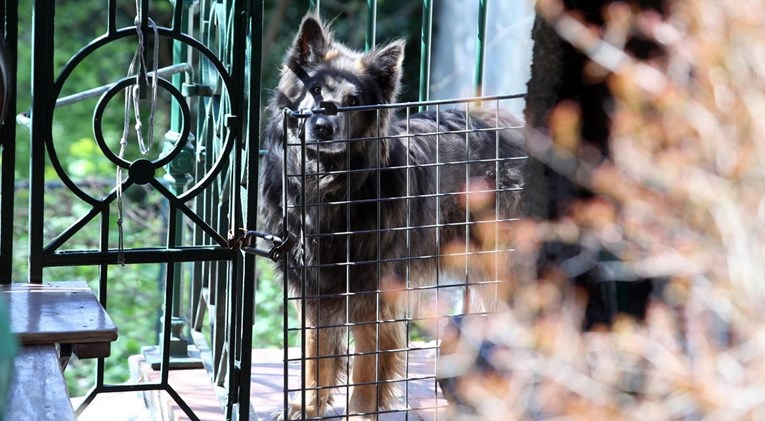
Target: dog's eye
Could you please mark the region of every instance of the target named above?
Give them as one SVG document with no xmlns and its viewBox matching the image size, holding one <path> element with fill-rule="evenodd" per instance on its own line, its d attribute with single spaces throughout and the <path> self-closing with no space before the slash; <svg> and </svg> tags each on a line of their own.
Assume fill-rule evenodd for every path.
<svg viewBox="0 0 765 421">
<path fill-rule="evenodd" d="M 322 90 L 321 86 L 319 85 L 314 85 L 310 90 L 312 94 L 316 95 L 320 95 Z"/>
<path fill-rule="evenodd" d="M 350 96 L 346 101 L 347 105 L 350 106 L 354 106 L 358 105 L 358 101 L 356 97 Z"/>
</svg>

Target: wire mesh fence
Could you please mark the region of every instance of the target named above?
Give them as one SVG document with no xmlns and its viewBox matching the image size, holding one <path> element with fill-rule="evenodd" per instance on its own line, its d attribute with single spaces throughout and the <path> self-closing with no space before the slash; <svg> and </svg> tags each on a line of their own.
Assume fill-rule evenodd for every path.
<svg viewBox="0 0 765 421">
<path fill-rule="evenodd" d="M 439 374 L 438 350 L 446 324 L 465 314 L 481 315 L 495 310 L 510 269 L 509 231 L 518 217 L 523 180 L 522 122 L 502 110 L 510 103 L 522 99 L 522 94 L 451 101 L 437 101 L 375 106 L 340 107 L 326 101 L 319 110 L 285 111 L 282 127 L 285 140 L 280 148 L 266 152 L 277 166 L 265 166 L 264 172 L 280 170 L 276 188 L 281 189 L 281 220 L 285 237 L 294 237 L 295 245 L 281 263 L 284 280 L 284 385 L 281 405 L 292 419 L 395 413 L 413 417 L 437 418 L 446 403 L 437 385 Z M 271 188 L 266 174 L 263 189 Z M 257 369 L 252 378 L 258 384 Z"/>
</svg>

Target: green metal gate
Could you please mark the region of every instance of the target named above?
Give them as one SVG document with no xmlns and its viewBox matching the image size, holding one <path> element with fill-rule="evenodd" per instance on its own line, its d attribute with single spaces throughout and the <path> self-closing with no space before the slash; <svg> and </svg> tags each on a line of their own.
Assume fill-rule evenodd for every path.
<svg viewBox="0 0 765 421">
<path fill-rule="evenodd" d="M 241 189 L 241 180 L 257 175 L 260 43 L 247 41 L 249 34 L 261 33 L 263 3 L 250 1 L 175 1 L 172 5 L 172 21 L 163 26 L 151 20 L 156 1 L 138 0 L 135 23 L 121 24 L 117 0 L 108 0 L 101 34 L 82 47 L 61 67 L 56 69 L 54 56 L 61 34 L 54 33 L 56 14 L 57 2 L 35 2 L 32 10 L 18 10 L 17 2 L 4 2 L 5 37 L 10 47 L 9 62 L 15 62 L 18 13 L 32 13 L 32 100 L 30 112 L 20 114 L 16 120 L 30 130 L 29 229 L 28 282 L 41 283 L 45 268 L 82 265 L 98 267 L 98 297 L 108 312 L 109 286 L 116 282 L 114 265 L 159 264 L 163 267 L 164 302 L 161 328 L 160 379 L 155 383 L 108 385 L 104 380 L 104 359 L 98 361 L 95 385 L 76 412 L 80 413 L 98 394 L 108 392 L 162 390 L 168 393 L 191 419 L 199 419 L 168 381 L 171 359 L 171 343 L 182 308 L 180 288 L 191 290 L 192 301 L 187 315 L 197 340 L 211 342 L 212 352 L 207 364 L 211 377 L 225 392 L 222 400 L 227 419 L 248 419 L 249 373 L 255 258 L 229 249 L 226 235 L 231 228 L 255 225 L 256 189 Z M 58 143 L 52 129 L 57 108 L 97 97 L 93 120 L 93 131 L 98 150 L 114 167 L 118 177 L 106 194 L 94 194 L 73 179 L 59 158 L 67 147 Z M 167 207 L 166 238 L 140 247 L 124 247 L 123 197 L 138 186 L 161 195 Z M 138 50 L 129 76 L 104 86 L 66 96 L 61 94 L 69 76 L 90 56 L 118 42 L 133 42 Z M 144 126 L 141 135 L 123 136 L 122 141 L 147 141 L 149 149 L 155 138 L 164 136 L 164 144 L 128 157 L 102 127 L 109 109 L 120 102 L 114 99 L 134 94 L 137 98 L 130 119 Z M 48 240 L 44 233 L 45 220 L 44 197 L 46 183 L 57 177 L 86 209 L 67 228 Z M 14 126 L 7 119 L 3 127 L 3 175 L 2 274 L 9 275 L 14 240 L 11 235 L 14 181 Z M 172 103 L 169 131 L 152 136 L 157 94 L 159 90 L 169 93 Z M 67 245 L 90 224 L 98 225 L 97 250 L 72 249 Z M 173 44 L 173 64 L 159 68 L 158 59 L 159 42 Z M 207 339 L 201 333 L 205 312 L 209 312 L 211 331 Z M 155 101 L 149 116 L 142 105 L 148 99 Z M 15 114 L 15 98 L 11 98 L 9 113 Z M 131 113 L 131 100 L 125 98 L 126 112 Z"/>
</svg>

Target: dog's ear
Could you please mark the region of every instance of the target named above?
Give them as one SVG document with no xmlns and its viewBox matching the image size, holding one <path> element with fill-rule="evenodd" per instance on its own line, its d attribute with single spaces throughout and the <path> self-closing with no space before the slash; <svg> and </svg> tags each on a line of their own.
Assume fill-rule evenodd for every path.
<svg viewBox="0 0 765 421">
<path fill-rule="evenodd" d="M 384 103 L 391 103 L 395 102 L 399 90 L 404 56 L 405 41 L 399 39 L 372 51 L 365 56 L 364 61 L 368 72 L 379 84 L 383 97 Z"/>
<path fill-rule="evenodd" d="M 329 43 L 329 37 L 317 15 L 309 14 L 304 17 L 299 31 L 294 43 L 291 53 L 291 58 L 301 65 L 307 65 L 319 61 L 324 55 L 327 50 Z"/>
</svg>

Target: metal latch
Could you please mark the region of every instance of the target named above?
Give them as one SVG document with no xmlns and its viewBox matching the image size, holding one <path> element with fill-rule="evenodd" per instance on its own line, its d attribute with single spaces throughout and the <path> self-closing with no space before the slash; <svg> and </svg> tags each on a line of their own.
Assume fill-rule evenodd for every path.
<svg viewBox="0 0 765 421">
<path fill-rule="evenodd" d="M 282 257 L 291 250 L 295 243 L 294 237 L 288 234 L 286 239 L 270 234 L 262 233 L 258 231 L 240 228 L 238 231 L 230 230 L 227 238 L 228 247 L 234 250 L 240 250 L 244 252 L 267 258 L 276 261 Z M 254 243 L 253 238 L 260 238 L 269 242 L 273 245 L 270 250 L 265 250 L 254 247 Z"/>
</svg>

